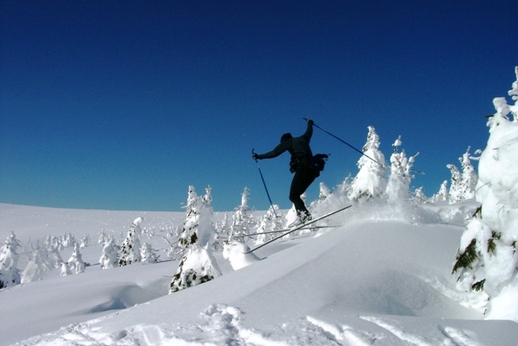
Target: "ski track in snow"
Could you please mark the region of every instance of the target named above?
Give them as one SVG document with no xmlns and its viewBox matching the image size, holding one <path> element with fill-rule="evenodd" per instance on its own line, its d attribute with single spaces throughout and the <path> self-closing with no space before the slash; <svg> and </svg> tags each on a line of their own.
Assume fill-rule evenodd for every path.
<svg viewBox="0 0 518 346">
<path fill-rule="evenodd" d="M 442 339 L 435 337 L 428 339 L 408 332 L 397 326 L 397 321 L 388 322 L 389 318 L 384 318 L 369 316 L 359 316 L 359 319 L 373 324 L 381 328 L 378 332 L 360 330 L 347 325 L 338 326 L 307 316 L 292 323 L 286 323 L 276 327 L 268 333 L 244 327 L 241 323 L 243 312 L 237 308 L 221 304 L 214 304 L 199 315 L 199 324 L 172 324 L 150 325 L 142 324 L 111 332 L 99 332 L 100 327 L 93 327 L 100 321 L 111 317 L 107 316 L 83 323 L 73 324 L 62 328 L 58 331 L 34 337 L 16 344 L 27 346 L 75 346 L 108 345 L 136 346 L 151 345 L 176 346 L 245 345 L 268 346 L 351 345 L 358 346 L 381 345 L 452 346 L 484 346 L 477 342 L 475 333 L 446 326 L 438 326 L 438 331 L 446 338 Z"/>
</svg>

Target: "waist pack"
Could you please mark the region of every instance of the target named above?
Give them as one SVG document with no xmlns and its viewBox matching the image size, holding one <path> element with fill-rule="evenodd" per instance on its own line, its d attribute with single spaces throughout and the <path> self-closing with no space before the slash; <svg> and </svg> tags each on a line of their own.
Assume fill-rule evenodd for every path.
<svg viewBox="0 0 518 346">
<path fill-rule="evenodd" d="M 318 173 L 324 170 L 324 168 L 328 155 L 324 154 L 318 154 L 311 157 L 304 157 L 293 160 L 290 163 L 290 172 L 293 173 L 300 169 L 309 169 L 314 171 Z"/>
<path fill-rule="evenodd" d="M 328 155 L 324 154 L 317 154 L 310 158 L 310 168 L 315 171 L 318 172 L 323 171 L 325 166 L 326 161 L 328 157 Z"/>
</svg>

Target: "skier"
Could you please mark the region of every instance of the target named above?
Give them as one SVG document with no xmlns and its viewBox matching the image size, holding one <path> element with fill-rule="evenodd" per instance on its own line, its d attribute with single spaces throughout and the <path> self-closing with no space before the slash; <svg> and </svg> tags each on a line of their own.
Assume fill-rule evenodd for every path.
<svg viewBox="0 0 518 346">
<path fill-rule="evenodd" d="M 287 151 L 291 154 L 290 167 L 290 172 L 295 173 L 291 184 L 289 198 L 294 205 L 297 212 L 298 221 L 303 223 L 312 219 L 311 215 L 300 197 L 320 174 L 319 172 L 323 169 L 323 157 L 320 162 L 321 168 L 315 168 L 313 164 L 313 155 L 309 145 L 313 131 L 313 120 L 307 120 L 307 131 L 301 137 L 293 137 L 289 132 L 282 135 L 280 143 L 271 151 L 261 155 L 254 152 L 252 154 L 252 159 L 268 159 L 276 157 Z M 328 156 L 319 154 L 315 157 L 322 156 Z"/>
</svg>

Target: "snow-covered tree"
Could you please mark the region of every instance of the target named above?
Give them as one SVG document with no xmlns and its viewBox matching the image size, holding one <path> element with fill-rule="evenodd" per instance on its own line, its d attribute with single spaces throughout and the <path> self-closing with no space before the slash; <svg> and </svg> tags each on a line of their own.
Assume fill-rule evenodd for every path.
<svg viewBox="0 0 518 346">
<path fill-rule="evenodd" d="M 272 205 L 268 210 L 263 217 L 260 218 L 258 227 L 255 232 L 261 234 L 257 235 L 255 243 L 257 244 L 261 244 L 269 240 L 271 236 L 270 232 L 282 229 L 282 220 L 279 213 L 279 209 L 277 205 Z"/>
<path fill-rule="evenodd" d="M 326 199 L 331 195 L 331 191 L 330 190 L 324 182 L 320 182 L 319 187 L 319 200 L 321 200 L 321 201 Z"/>
<path fill-rule="evenodd" d="M 21 282 L 21 278 L 19 269 L 17 267 L 19 256 L 17 250 L 20 246 L 20 242 L 16 238 L 14 232 L 11 232 L 11 235 L 7 237 L 6 241 L 0 252 L 0 288 L 9 287 L 20 284 Z"/>
<path fill-rule="evenodd" d="M 413 200 L 417 202 L 417 203 L 421 203 L 421 204 L 429 202 L 426 196 L 423 191 L 423 187 L 420 187 L 414 190 Z"/>
<path fill-rule="evenodd" d="M 72 275 L 72 273 L 68 264 L 69 263 L 63 262 L 61 264 L 61 276 L 67 276 Z"/>
<path fill-rule="evenodd" d="M 459 288 L 466 290 L 482 290 L 490 296 L 489 305 L 489 317 L 502 319 L 518 317 L 518 306 L 517 302 L 518 292 L 518 254 L 517 250 L 518 228 L 518 152 L 518 124 L 517 120 L 518 110 L 518 67 L 516 67 L 516 80 L 513 84 L 513 89 L 509 92 L 516 104 L 511 107 L 504 98 L 494 98 L 493 103 L 497 112 L 490 117 L 487 123 L 490 133 L 486 148 L 481 155 L 479 163 L 479 178 L 476 190 L 476 199 L 481 205 L 468 224 L 462 236 L 453 272 L 458 274 Z M 515 119 L 510 119 L 510 113 Z"/>
<path fill-rule="evenodd" d="M 214 240 L 215 228 L 213 218 L 213 212 L 211 204 L 210 187 L 207 188 L 206 195 L 202 197 L 198 197 L 195 192 L 193 186 L 189 186 L 186 219 L 184 223 L 184 228 L 180 238 L 182 245 L 186 251 L 181 260 L 177 271 L 170 285 L 170 294 L 208 281 L 213 279 L 221 274 L 216 261 L 212 255 L 211 245 Z"/>
<path fill-rule="evenodd" d="M 375 131 L 374 127 L 370 126 L 368 128 L 369 131 L 366 144 L 362 147 L 363 154 L 358 161 L 357 164 L 359 171 L 352 183 L 349 193 L 349 199 L 359 201 L 365 201 L 383 194 L 385 190 L 386 183 L 382 177 L 385 169 L 385 161 L 384 156 L 379 149 L 380 145 L 379 137 Z"/>
<path fill-rule="evenodd" d="M 390 158 L 391 165 L 389 178 L 386 189 L 386 195 L 387 193 L 389 203 L 397 205 L 408 201 L 410 184 L 413 177 L 411 170 L 416 157 L 419 153 L 409 157 L 407 157 L 404 150 L 399 151 L 399 147 L 402 145 L 401 136 L 399 136 L 392 146 L 394 147 L 394 151 Z"/>
<path fill-rule="evenodd" d="M 121 247 L 121 252 L 119 258 L 119 266 L 123 266 L 130 265 L 137 262 L 140 262 L 141 259 L 140 254 L 140 238 L 141 230 L 140 225 L 143 219 L 142 217 L 137 217 L 132 223 L 125 239 Z"/>
<path fill-rule="evenodd" d="M 102 252 L 102 254 L 99 260 L 102 269 L 106 269 L 113 268 L 118 266 L 118 254 L 119 248 L 115 244 L 114 238 L 112 236 L 108 236 L 104 241 L 105 241 Z"/>
<path fill-rule="evenodd" d="M 156 252 L 149 243 L 144 243 L 141 248 L 141 261 L 144 263 L 157 263 L 159 257 L 156 253 Z"/>
<path fill-rule="evenodd" d="M 228 241 L 230 243 L 234 240 L 241 242 L 244 242 L 246 237 L 250 234 L 251 229 L 253 229 L 256 224 L 255 220 L 253 218 L 249 213 L 248 200 L 249 191 L 246 186 L 241 196 L 241 205 L 237 207 L 235 212 L 232 218 L 232 223 L 230 227 L 230 235 Z"/>
<path fill-rule="evenodd" d="M 444 201 L 444 202 L 449 200 L 449 195 L 447 186 L 448 182 L 446 179 L 441 185 L 438 192 L 432 198 L 432 202 L 439 202 Z"/>
<path fill-rule="evenodd" d="M 58 269 L 61 268 L 63 261 L 59 251 L 61 247 L 61 240 L 56 237 L 48 235 L 44 243 L 46 250 L 47 261 L 51 267 Z"/>
<path fill-rule="evenodd" d="M 76 274 L 83 273 L 85 270 L 85 264 L 82 259 L 82 256 L 80 252 L 80 246 L 77 242 L 74 246 L 73 251 L 67 263 L 71 270 L 74 270 Z"/>
<path fill-rule="evenodd" d="M 32 250 L 29 256 L 30 260 L 22 273 L 21 282 L 22 284 L 40 280 L 43 280 L 46 272 L 51 270 L 52 266 L 48 263 L 47 258 L 47 254 L 45 248 L 39 243 L 35 248 L 31 243 L 31 248 Z"/>
<path fill-rule="evenodd" d="M 451 185 L 449 193 L 450 203 L 454 203 L 475 197 L 474 196 L 475 189 L 478 178 L 474 168 L 471 163 L 470 149 L 469 146 L 466 152 L 459 160 L 461 164 L 461 171 L 455 166 L 451 164 L 447 165 L 451 172 Z"/>
<path fill-rule="evenodd" d="M 449 201 L 450 203 L 454 203 L 458 202 L 462 200 L 461 189 L 461 174 L 456 166 L 452 164 L 448 164 L 447 167 L 450 170 L 451 174 L 451 181 L 449 193 Z"/>
<path fill-rule="evenodd" d="M 469 146 L 467 150 L 459 160 L 461 164 L 462 169 L 461 178 L 459 189 L 460 194 L 464 200 L 473 198 L 475 194 L 475 190 L 478 179 L 478 177 L 474 168 L 471 163 L 470 148 Z"/>
</svg>

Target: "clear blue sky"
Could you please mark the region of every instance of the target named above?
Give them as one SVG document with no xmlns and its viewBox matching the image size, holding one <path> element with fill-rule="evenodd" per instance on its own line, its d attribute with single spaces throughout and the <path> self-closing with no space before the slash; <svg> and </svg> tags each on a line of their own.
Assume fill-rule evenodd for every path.
<svg viewBox="0 0 518 346">
<path fill-rule="evenodd" d="M 369 124 L 375 127 L 381 139 L 381 148 L 388 162 L 394 141 L 400 134 L 407 154 L 420 153 L 413 168 L 426 172 L 413 180 L 414 187 L 422 186 L 430 197 L 450 175 L 445 164 L 456 163 L 468 147 L 484 149 L 488 136 L 484 115 L 493 113 L 492 98 L 506 95 L 514 79 L 514 66 L 518 65 L 516 45 L 516 15 L 518 7 L 515 1 L 237 1 L 54 1 L 1 0 L 0 4 L 0 202 L 61 207 L 140 210 L 181 210 L 190 184 L 202 195 L 207 184 L 211 186 L 215 211 L 231 210 L 240 204 L 240 195 L 246 185 L 250 190 L 249 205 L 264 210 L 269 204 L 255 163 L 251 158 L 252 148 L 261 153 L 273 149 L 283 133 L 302 134 L 305 129 L 304 117 L 359 148 L 364 145 Z M 310 200 L 316 198 L 320 180 L 333 188 L 350 173 L 357 174 L 358 153 L 316 128 L 312 144 L 314 152 L 332 153 L 326 169 L 307 194 Z M 287 197 L 291 178 L 288 153 L 276 159 L 259 161 L 274 203 L 284 208 L 291 207 Z"/>
</svg>

